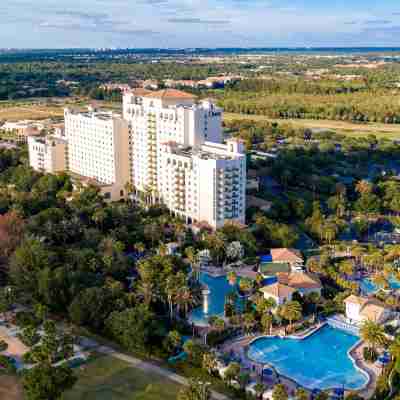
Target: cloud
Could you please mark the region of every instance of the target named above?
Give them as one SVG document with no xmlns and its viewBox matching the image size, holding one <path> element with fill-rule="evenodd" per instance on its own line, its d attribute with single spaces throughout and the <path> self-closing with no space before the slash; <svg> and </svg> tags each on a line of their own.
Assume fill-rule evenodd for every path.
<svg viewBox="0 0 400 400">
<path fill-rule="evenodd" d="M 358 21 L 354 20 L 352 21 L 345 21 L 344 24 L 347 25 L 354 25 L 358 24 Z"/>
<path fill-rule="evenodd" d="M 388 20 L 381 20 L 378 19 L 374 20 L 368 20 L 364 21 L 365 24 L 370 25 L 384 25 L 392 23 L 392 21 Z"/>
<path fill-rule="evenodd" d="M 214 20 L 197 18 L 185 17 L 181 18 L 177 17 L 178 18 L 169 18 L 167 21 L 171 23 L 186 24 L 200 24 L 217 25 L 221 25 L 228 24 L 231 22 L 228 20 Z"/>
<path fill-rule="evenodd" d="M 45 29 L 51 29 L 69 31 L 76 31 L 108 33 L 123 35 L 135 35 L 140 36 L 157 34 L 159 33 L 150 29 L 135 28 L 126 21 L 122 20 L 112 20 L 107 13 L 92 13 L 70 10 L 72 11 L 58 11 L 54 12 L 55 18 L 52 18 L 51 21 L 42 21 L 39 25 L 40 28 Z M 56 16 L 63 18 L 57 20 Z"/>
</svg>

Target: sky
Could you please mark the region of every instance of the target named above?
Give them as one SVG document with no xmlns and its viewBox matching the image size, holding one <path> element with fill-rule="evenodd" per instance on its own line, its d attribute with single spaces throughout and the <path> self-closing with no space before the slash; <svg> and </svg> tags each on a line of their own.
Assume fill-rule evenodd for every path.
<svg viewBox="0 0 400 400">
<path fill-rule="evenodd" d="M 400 46 L 400 0 L 67 0 L 0 0 L 0 48 L 145 48 L 150 47 L 165 48 L 218 47 L 295 47 L 312 46 L 316 47 L 393 46 Z"/>
</svg>

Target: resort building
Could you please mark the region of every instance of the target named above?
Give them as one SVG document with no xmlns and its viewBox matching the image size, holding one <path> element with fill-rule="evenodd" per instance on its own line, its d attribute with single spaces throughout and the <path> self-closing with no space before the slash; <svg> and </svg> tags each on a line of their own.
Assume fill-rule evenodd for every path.
<svg viewBox="0 0 400 400">
<path fill-rule="evenodd" d="M 222 144 L 222 112 L 208 99 L 197 104 L 193 95 L 173 89 L 162 90 L 155 92 L 139 89 L 125 94 L 123 107 L 125 120 L 129 121 L 131 152 L 130 156 L 131 160 L 130 176 L 133 187 L 139 192 L 151 193 L 152 197 L 165 204 L 174 214 L 183 218 L 189 223 L 206 222 L 213 228 L 219 228 L 229 221 L 244 223 L 245 217 L 245 201 L 246 163 L 244 145 L 240 140 L 234 139 L 228 140 L 226 144 Z"/>
<path fill-rule="evenodd" d="M 283 304 L 292 300 L 292 297 L 296 290 L 284 284 L 278 282 L 273 284 L 266 286 L 260 289 L 260 291 L 263 295 L 266 300 L 273 299 L 278 306 Z"/>
<path fill-rule="evenodd" d="M 20 121 L 16 122 L 7 122 L 3 124 L 0 128 L 3 131 L 13 136 L 13 137 L 17 143 L 27 143 L 28 139 L 28 136 L 32 136 L 40 134 L 39 124 L 36 124 L 32 121 Z"/>
<path fill-rule="evenodd" d="M 54 136 L 41 137 L 35 136 L 28 136 L 29 163 L 32 168 L 38 172 L 53 173 L 61 172 L 67 170 L 67 144 L 66 140 L 60 137 Z"/>
<path fill-rule="evenodd" d="M 321 295 L 322 285 L 318 277 L 314 275 L 303 272 L 297 272 L 292 272 L 287 273 L 283 272 L 280 272 L 276 275 L 279 283 L 286 285 L 294 289 L 302 295 L 306 295 L 314 293 Z"/>
<path fill-rule="evenodd" d="M 364 322 L 362 321 L 369 320 L 378 323 L 383 323 L 389 318 L 390 314 L 390 310 L 386 308 L 384 304 L 375 299 L 366 298 L 353 295 L 351 295 L 344 300 L 346 308 L 345 312 L 346 314 L 346 318 L 352 323 L 358 324 Z"/>
<path fill-rule="evenodd" d="M 65 124 L 65 136 L 68 146 L 68 170 L 77 180 L 97 185 L 106 199 L 116 201 L 126 196 L 125 186 L 129 181 L 129 134 L 127 122 L 118 114 L 110 112 L 100 112 L 91 108 L 86 112 L 78 112 L 68 109 L 64 110 Z"/>
</svg>

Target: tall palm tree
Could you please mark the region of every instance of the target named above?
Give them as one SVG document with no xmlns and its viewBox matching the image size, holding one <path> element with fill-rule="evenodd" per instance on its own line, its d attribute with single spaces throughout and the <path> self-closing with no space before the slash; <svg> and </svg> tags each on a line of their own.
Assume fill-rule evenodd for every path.
<svg viewBox="0 0 400 400">
<path fill-rule="evenodd" d="M 193 276 L 196 282 L 198 282 L 200 277 L 200 266 L 198 262 L 198 258 L 194 248 L 192 246 L 185 248 L 185 254 L 191 266 L 192 270 Z"/>
<path fill-rule="evenodd" d="M 382 326 L 377 323 L 370 320 L 365 320 L 360 328 L 360 335 L 363 340 L 371 346 L 372 350 L 376 351 L 376 347 L 387 344 L 387 340 Z"/>
<path fill-rule="evenodd" d="M 190 289 L 188 286 L 184 285 L 178 290 L 177 297 L 177 302 L 183 307 L 185 316 L 187 315 L 190 306 L 194 304 L 194 298 Z"/>
<path fill-rule="evenodd" d="M 282 305 L 279 311 L 279 314 L 285 319 L 289 321 L 289 328 L 291 331 L 293 321 L 297 321 L 301 319 L 302 317 L 302 308 L 299 302 L 295 301 L 291 301 Z"/>
</svg>

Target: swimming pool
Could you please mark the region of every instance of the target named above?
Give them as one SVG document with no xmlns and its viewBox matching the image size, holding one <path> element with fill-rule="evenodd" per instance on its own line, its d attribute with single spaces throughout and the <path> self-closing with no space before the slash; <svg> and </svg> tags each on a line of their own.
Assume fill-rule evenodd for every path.
<svg viewBox="0 0 400 400">
<path fill-rule="evenodd" d="M 297 382 L 306 388 L 323 390 L 331 388 L 343 387 L 349 390 L 358 390 L 368 383 L 368 375 L 356 368 L 348 355 L 348 351 L 359 341 L 359 337 L 350 334 L 344 331 L 325 325 L 312 335 L 302 340 L 296 339 L 273 337 L 265 337 L 256 340 L 249 345 L 248 356 L 255 361 L 272 365 L 281 374 Z"/>
<path fill-rule="evenodd" d="M 214 277 L 201 271 L 200 278 L 200 283 L 207 285 L 210 291 L 208 301 L 209 305 L 207 314 L 203 311 L 203 306 L 199 306 L 192 311 L 189 316 L 189 321 L 198 326 L 204 326 L 208 325 L 208 319 L 212 316 L 223 316 L 224 314 L 225 299 L 227 295 L 233 291 L 236 291 L 236 287 L 229 284 L 226 276 Z"/>
<path fill-rule="evenodd" d="M 369 278 L 365 278 L 360 281 L 360 287 L 361 291 L 365 294 L 372 294 L 376 292 L 381 288 L 370 279 Z M 390 277 L 388 281 L 391 289 L 396 289 L 394 290 L 400 289 L 400 281 L 393 277 Z"/>
</svg>

